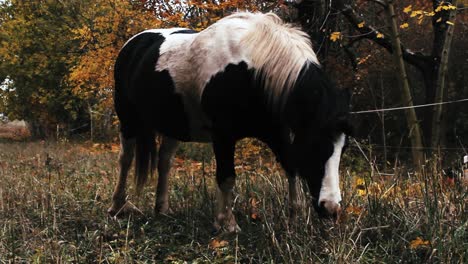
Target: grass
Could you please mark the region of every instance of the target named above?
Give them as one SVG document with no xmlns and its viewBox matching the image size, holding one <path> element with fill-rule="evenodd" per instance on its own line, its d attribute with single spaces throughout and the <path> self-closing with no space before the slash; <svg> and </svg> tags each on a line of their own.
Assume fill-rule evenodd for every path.
<svg viewBox="0 0 468 264">
<path fill-rule="evenodd" d="M 111 197 L 117 173 L 117 148 L 109 145 L 84 143 L 21 142 L 12 143 L 2 142 L 0 148 L 0 263 L 19 262 L 88 262 L 229 263 L 434 263 L 468 263 L 467 184 L 460 182 L 446 182 L 440 175 L 438 167 L 429 164 L 418 174 L 409 174 L 397 169 L 395 176 L 387 177 L 377 175 L 352 153 L 345 155 L 342 169 L 342 193 L 346 212 L 337 223 L 320 219 L 303 203 L 303 209 L 295 220 L 288 219 L 287 183 L 273 157 L 260 149 L 241 145 L 237 155 L 237 179 L 235 213 L 242 233 L 213 235 L 211 223 L 214 218 L 214 176 L 215 166 L 207 146 L 201 146 L 206 160 L 197 156 L 195 161 L 183 152 L 176 158 L 170 188 L 172 215 L 153 215 L 155 178 L 138 199 L 133 196 L 131 183 L 128 198 L 142 211 L 141 215 L 131 215 L 121 219 L 108 218 L 106 211 L 111 202 Z M 185 145 L 183 149 L 190 149 L 195 153 L 193 145 Z"/>
</svg>

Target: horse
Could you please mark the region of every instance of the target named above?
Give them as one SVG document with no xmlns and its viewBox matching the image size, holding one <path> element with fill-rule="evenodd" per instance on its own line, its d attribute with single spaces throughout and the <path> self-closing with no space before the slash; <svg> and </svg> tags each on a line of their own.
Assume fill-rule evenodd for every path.
<svg viewBox="0 0 468 264">
<path fill-rule="evenodd" d="M 159 174 L 156 191 L 155 212 L 163 214 L 169 212 L 168 189 L 168 177 L 173 158 L 179 142 L 211 142 L 216 161 L 217 206 L 214 224 L 215 228 L 234 232 L 240 230 L 232 211 L 232 196 L 236 178 L 234 167 L 234 154 L 236 141 L 248 137 L 257 138 L 270 148 L 287 175 L 289 184 L 289 199 L 292 207 L 297 206 L 296 178 L 304 179 L 311 195 L 313 206 L 321 216 L 337 217 L 340 212 L 339 162 L 347 137 L 351 132 L 351 126 L 348 120 L 350 95 L 346 89 L 338 89 L 327 77 L 312 48 L 311 41 L 306 33 L 291 25 L 284 22 L 275 14 L 240 12 L 223 18 L 200 32 L 184 28 L 154 29 L 144 31 L 132 37 L 124 44 L 115 63 L 114 74 L 115 81 L 114 104 L 120 123 L 120 133 L 119 176 L 112 198 L 112 204 L 108 211 L 113 216 L 126 204 L 126 179 L 135 155 L 135 178 L 137 194 L 141 191 L 149 174 L 157 168 Z M 161 135 L 162 140 L 158 151 L 155 142 L 155 135 Z"/>
</svg>

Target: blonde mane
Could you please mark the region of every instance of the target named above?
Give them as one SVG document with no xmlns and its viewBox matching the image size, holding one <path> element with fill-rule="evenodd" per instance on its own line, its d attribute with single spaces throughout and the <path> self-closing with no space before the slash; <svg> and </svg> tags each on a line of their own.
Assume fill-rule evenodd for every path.
<svg viewBox="0 0 468 264">
<path fill-rule="evenodd" d="M 272 13 L 263 14 L 241 13 L 237 13 L 226 18 L 243 18 L 253 20 L 253 25 L 241 40 L 241 45 L 246 48 L 251 60 L 251 65 L 256 71 L 256 77 L 261 79 L 272 100 L 276 102 L 283 96 L 287 95 L 299 77 L 302 68 L 310 63 L 320 65 L 314 52 L 308 35 L 298 28 L 284 22 L 276 15 Z"/>
</svg>

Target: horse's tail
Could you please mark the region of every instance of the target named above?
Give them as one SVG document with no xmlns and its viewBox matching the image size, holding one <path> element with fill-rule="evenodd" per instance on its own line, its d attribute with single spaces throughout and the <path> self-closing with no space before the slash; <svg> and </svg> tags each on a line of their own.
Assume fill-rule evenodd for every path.
<svg viewBox="0 0 468 264">
<path fill-rule="evenodd" d="M 156 146 L 155 137 L 156 135 L 154 131 L 146 129 L 141 129 L 138 133 L 136 139 L 136 154 L 135 158 L 136 162 L 135 167 L 135 177 L 136 193 L 140 194 L 148 178 L 149 171 L 152 176 L 156 166 Z"/>
<path fill-rule="evenodd" d="M 135 157 L 135 177 L 136 193 L 139 194 L 147 180 L 149 172 L 153 174 L 156 164 L 156 155 L 155 132 L 149 126 L 145 124 L 144 119 L 139 115 L 134 101 L 136 101 L 135 86 L 135 82 L 131 80 L 138 68 L 136 65 L 140 64 L 141 59 L 153 44 L 154 42 L 147 39 L 144 34 L 140 34 L 128 41 L 120 51 L 114 67 L 115 88 L 114 93 L 114 105 L 121 124 L 121 130 L 126 138 L 136 138 Z M 161 41 L 161 37 L 157 34 L 152 34 L 154 38 Z"/>
</svg>

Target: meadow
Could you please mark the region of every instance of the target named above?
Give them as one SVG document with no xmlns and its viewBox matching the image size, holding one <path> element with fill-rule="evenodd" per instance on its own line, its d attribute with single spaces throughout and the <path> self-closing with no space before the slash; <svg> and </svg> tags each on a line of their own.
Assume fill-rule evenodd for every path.
<svg viewBox="0 0 468 264">
<path fill-rule="evenodd" d="M 0 143 L 0 263 L 32 262 L 37 263 L 141 263 L 145 262 L 166 263 L 468 263 L 468 241 L 467 184 L 459 180 L 451 181 L 443 177 L 437 163 L 429 161 L 420 172 L 414 173 L 397 164 L 392 169 L 392 175 L 382 175 L 355 149 L 351 148 L 343 158 L 341 169 L 343 213 L 337 222 L 319 218 L 307 205 L 307 200 L 302 193 L 302 209 L 295 220 L 288 218 L 287 181 L 272 155 L 260 146 L 253 147 L 246 143 L 240 143 L 236 156 L 237 183 L 234 211 L 242 231 L 236 234 L 212 234 L 215 203 L 215 164 L 208 145 L 192 144 L 184 145 L 175 159 L 170 185 L 170 205 L 173 213 L 166 215 L 153 215 L 155 181 L 154 177 L 139 198 L 134 195 L 132 182 L 128 191 L 129 201 L 141 211 L 121 218 L 110 218 L 106 212 L 111 203 L 111 197 L 117 173 L 118 145 L 109 143 L 69 142 L 4 142 Z"/>
</svg>

